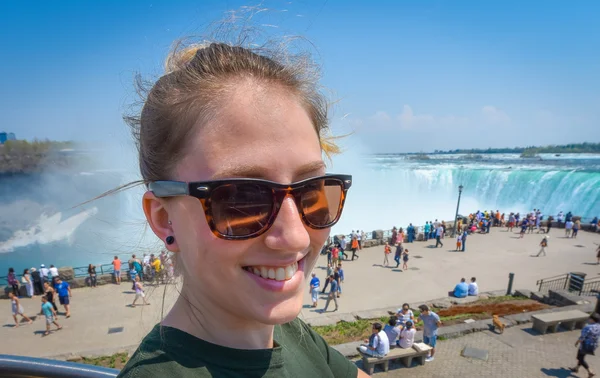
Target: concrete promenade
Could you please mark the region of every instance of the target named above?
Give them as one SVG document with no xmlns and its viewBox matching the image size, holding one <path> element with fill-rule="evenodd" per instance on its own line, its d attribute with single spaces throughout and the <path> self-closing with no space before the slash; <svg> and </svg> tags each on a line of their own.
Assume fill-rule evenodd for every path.
<svg viewBox="0 0 600 378">
<path fill-rule="evenodd" d="M 576 362 L 575 356 L 577 351 L 574 344 L 580 334 L 580 330 L 539 335 L 531 332 L 531 323 L 519 326 L 507 328 L 503 334 L 498 334 L 488 331 L 479 332 L 467 335 L 463 337 L 438 342 L 435 360 L 422 366 L 414 366 L 410 368 L 403 368 L 400 363 L 390 363 L 390 370 L 386 373 L 376 367 L 374 375 L 379 378 L 407 377 L 416 378 L 459 378 L 470 377 L 493 378 L 521 377 L 525 378 L 572 377 L 588 377 L 583 367 L 578 373 L 571 373 L 567 368 L 575 366 Z M 461 352 L 466 347 L 475 348 L 488 351 L 488 361 L 461 357 Z M 596 356 L 587 356 L 586 361 L 595 372 L 600 372 L 600 359 Z M 362 362 L 358 361 L 357 365 L 362 368 Z"/>
<path fill-rule="evenodd" d="M 538 258 L 529 256 L 538 252 L 542 235 L 525 235 L 525 239 L 518 239 L 518 235 L 493 228 L 491 234 L 469 236 L 466 253 L 454 252 L 455 240 L 445 239 L 443 248 L 430 248 L 435 242 L 418 242 L 406 245 L 411 255 L 408 271 L 380 267 L 383 260 L 383 246 L 361 250 L 359 260 L 343 263 L 346 278 L 339 304 L 339 313 L 386 307 L 394 308 L 405 301 L 414 307 L 425 301 L 445 296 L 461 277 L 477 276 L 481 292 L 506 288 L 509 272 L 516 273 L 513 289 L 536 289 L 534 282 L 538 279 L 573 271 L 586 272 L 590 278 L 598 277 L 600 266 L 595 265 L 595 243 L 600 243 L 600 235 L 583 232 L 575 239 L 563 238 L 564 230 L 552 230 L 547 256 Z M 151 306 L 127 307 L 134 297 L 130 282 L 119 285 L 105 285 L 96 289 L 86 288 L 73 290 L 71 319 L 59 316 L 58 321 L 65 328 L 47 337 L 41 337 L 46 324 L 41 316 L 32 325 L 22 324 L 20 328 L 14 329 L 9 300 L 0 300 L 0 339 L 9 341 L 0 345 L 0 353 L 46 357 L 72 354 L 96 354 L 113 353 L 116 348 L 135 347 L 146 333 L 161 319 L 162 311 L 168 311 L 178 294 L 175 285 L 146 288 Z M 40 297 L 22 300 L 22 305 L 30 317 L 40 311 Z M 325 274 L 326 257 L 321 256 L 315 270 L 323 282 Z M 300 315 L 306 319 L 326 316 L 306 307 Z M 307 307 L 310 302 L 307 285 L 305 299 Z M 319 309 L 326 303 L 320 300 Z"/>
<path fill-rule="evenodd" d="M 405 302 L 416 308 L 422 302 L 443 297 L 464 277 L 468 280 L 475 275 L 481 292 L 507 288 L 509 272 L 516 273 L 512 289 L 528 289 L 537 292 L 536 280 L 570 272 L 585 272 L 588 278 L 600 277 L 600 265 L 596 265 L 596 243 L 600 243 L 600 233 L 580 232 L 577 239 L 564 238 L 564 229 L 551 229 L 547 257 L 531 257 L 539 252 L 542 234 L 526 234 L 523 239 L 519 239 L 519 233 L 506 233 L 506 229 L 492 228 L 489 234 L 475 234 L 468 237 L 465 252 L 455 252 L 456 240 L 449 238 L 443 239 L 444 247 L 434 248 L 436 241 L 403 243 L 410 253 L 407 272 L 395 267 L 393 250 L 389 257 L 392 267 L 388 268 L 382 266 L 384 255 L 383 246 L 367 248 L 359 252 L 359 260 L 342 262 L 345 279 L 342 297 L 338 300 L 340 313 L 387 307 L 395 307 Z M 326 272 L 326 257 L 321 257 L 315 270 L 323 285 Z M 324 315 L 310 308 L 305 308 L 302 313 L 305 320 Z M 320 299 L 318 309 L 324 308 L 325 301 Z M 304 303 L 311 303 L 307 290 Z M 332 310 L 334 306 L 332 302 L 328 310 Z"/>
</svg>

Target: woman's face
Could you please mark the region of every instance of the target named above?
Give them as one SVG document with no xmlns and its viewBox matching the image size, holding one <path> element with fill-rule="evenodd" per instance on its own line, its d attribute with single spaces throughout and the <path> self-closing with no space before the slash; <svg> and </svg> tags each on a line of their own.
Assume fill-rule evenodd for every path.
<svg viewBox="0 0 600 378">
<path fill-rule="evenodd" d="M 329 230 L 313 230 L 305 226 L 291 197 L 286 198 L 272 227 L 259 237 L 241 241 L 230 241 L 216 238 L 209 228 L 200 202 L 192 197 L 177 197 L 165 203 L 176 241 L 172 249 L 178 252 L 185 279 L 185 285 L 202 307 L 201 311 L 220 310 L 248 320 L 268 324 L 279 324 L 293 320 L 301 310 L 305 281 L 311 273 L 323 244 L 329 235 Z M 221 103 L 220 110 L 215 117 L 199 126 L 194 138 L 190 140 L 187 154 L 177 166 L 176 179 L 183 181 L 198 181 L 228 178 L 258 178 L 286 184 L 325 174 L 318 137 L 306 112 L 295 98 L 283 89 L 247 82 L 240 85 Z M 291 279 L 280 281 L 265 279 L 246 270 L 291 267 L 296 270 L 296 264 L 298 269 Z"/>
</svg>

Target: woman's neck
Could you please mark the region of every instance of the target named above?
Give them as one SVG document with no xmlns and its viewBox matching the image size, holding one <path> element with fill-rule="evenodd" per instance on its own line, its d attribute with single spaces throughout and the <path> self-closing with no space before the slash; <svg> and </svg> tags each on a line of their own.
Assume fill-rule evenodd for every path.
<svg viewBox="0 0 600 378">
<path fill-rule="evenodd" d="M 222 346 L 238 349 L 268 349 L 273 348 L 273 338 L 274 326 L 251 321 L 228 311 L 196 291 L 186 290 L 185 283 L 180 295 L 170 312 L 160 324 L 179 329 L 205 341 Z M 244 314 L 243 309 L 238 314 Z"/>
</svg>

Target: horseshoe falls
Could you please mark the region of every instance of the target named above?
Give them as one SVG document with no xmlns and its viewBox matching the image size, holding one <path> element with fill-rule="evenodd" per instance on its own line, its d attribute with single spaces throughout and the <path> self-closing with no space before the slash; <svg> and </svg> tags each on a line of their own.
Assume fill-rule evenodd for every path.
<svg viewBox="0 0 600 378">
<path fill-rule="evenodd" d="M 353 173 L 354 178 L 342 218 L 335 228 L 334 232 L 348 232 L 357 228 L 368 232 L 375 229 L 389 229 L 394 226 L 405 227 L 410 223 L 417 225 L 436 219 L 453 220 L 456 210 L 459 184 L 463 186 L 459 214 L 467 214 L 480 210 L 499 210 L 508 214 L 512 211 L 524 213 L 540 208 L 545 215 L 571 211 L 588 222 L 595 216 L 600 216 L 600 155 L 578 154 L 543 154 L 535 158 L 522 158 L 517 154 L 491 154 L 479 156 L 457 154 L 453 155 L 415 155 L 387 154 L 357 157 L 348 164 L 336 164 L 336 171 Z"/>
</svg>

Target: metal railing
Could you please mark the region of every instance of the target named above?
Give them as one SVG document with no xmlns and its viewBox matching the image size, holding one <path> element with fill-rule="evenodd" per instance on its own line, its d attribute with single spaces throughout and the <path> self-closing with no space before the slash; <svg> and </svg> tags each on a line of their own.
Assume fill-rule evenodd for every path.
<svg viewBox="0 0 600 378">
<path fill-rule="evenodd" d="M 579 292 L 580 297 L 581 296 L 598 296 L 600 293 L 600 277 L 584 281 Z"/>
<path fill-rule="evenodd" d="M 114 274 L 114 268 L 112 264 L 102 264 L 100 265 L 95 265 L 96 269 L 96 275 Z M 74 273 L 74 278 L 87 277 L 88 275 L 88 266 L 83 266 L 81 267 L 73 267 Z M 0 276 L 0 286 L 8 286 L 8 276 Z M 129 269 L 126 261 L 125 263 L 122 263 L 121 270 L 122 276 L 124 277 L 123 273 L 126 273 Z M 21 285 L 22 274 L 16 274 L 16 277 Z"/>
<path fill-rule="evenodd" d="M 40 358 L 0 354 L 0 376 L 5 377 L 57 378 L 114 378 L 119 374 L 119 370 L 91 365 Z"/>
<path fill-rule="evenodd" d="M 567 284 L 569 283 L 569 279 L 570 275 L 568 274 L 564 274 L 562 275 L 556 276 L 548 278 L 538 280 L 536 283 L 539 292 L 545 292 L 549 290 L 563 290 L 567 288 Z"/>
</svg>

